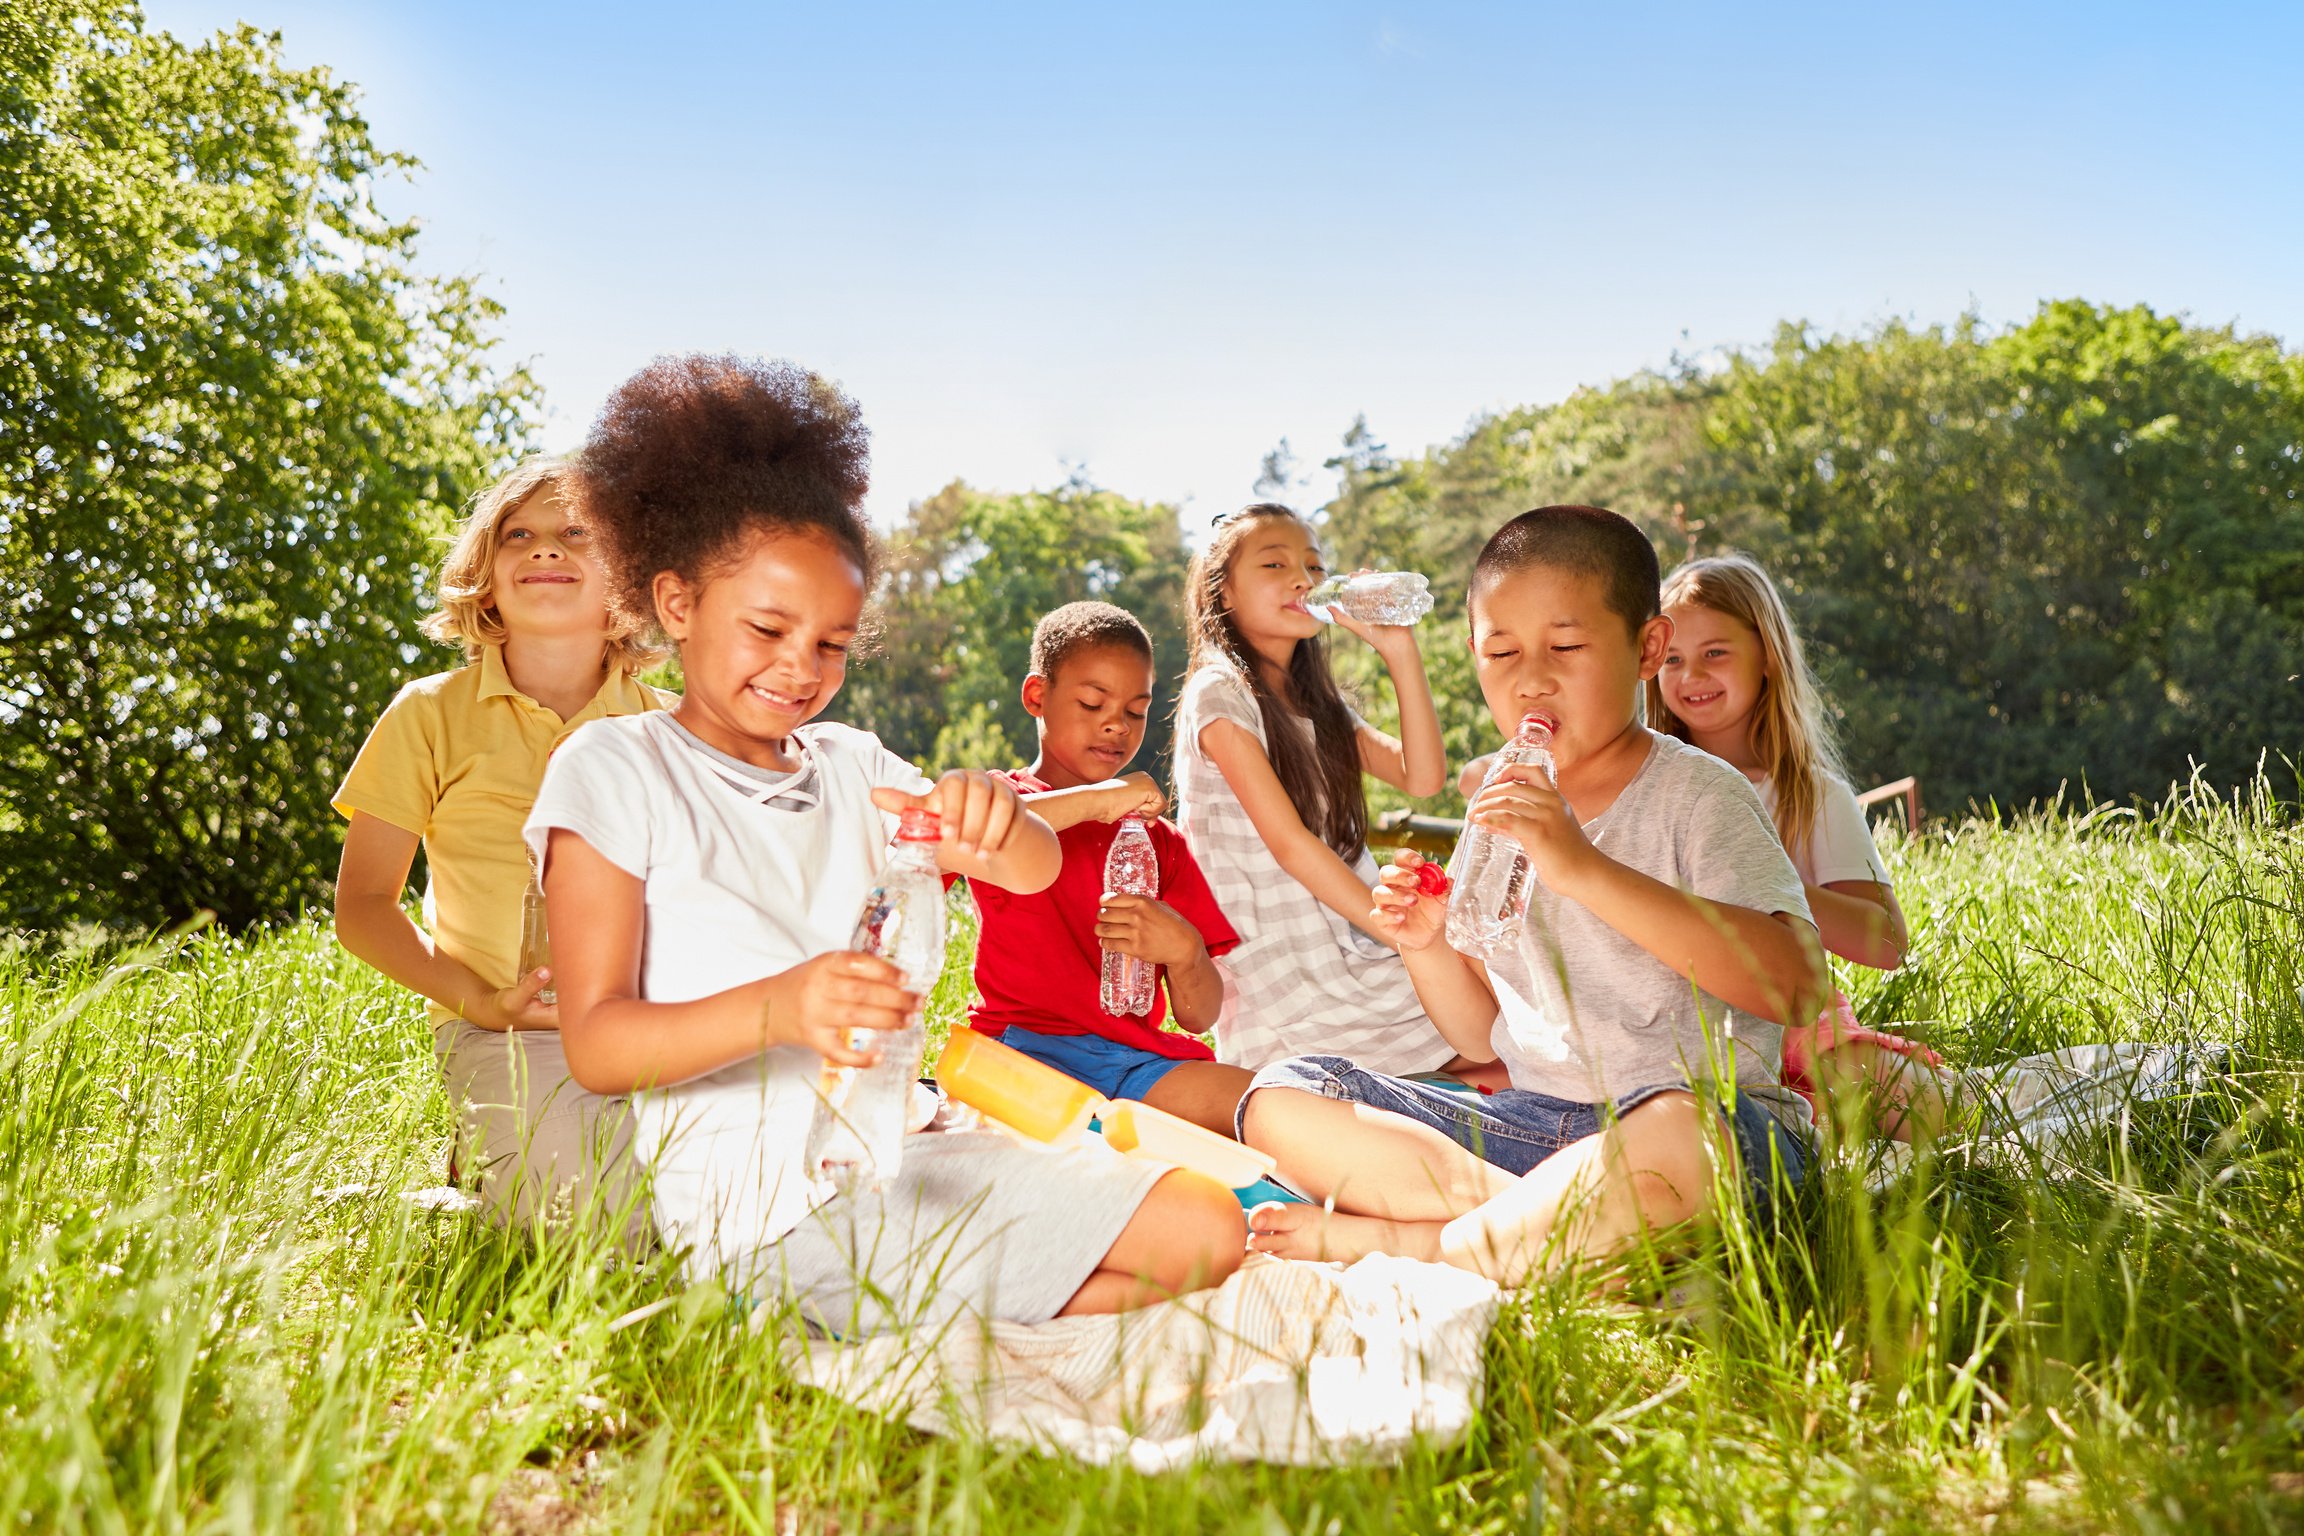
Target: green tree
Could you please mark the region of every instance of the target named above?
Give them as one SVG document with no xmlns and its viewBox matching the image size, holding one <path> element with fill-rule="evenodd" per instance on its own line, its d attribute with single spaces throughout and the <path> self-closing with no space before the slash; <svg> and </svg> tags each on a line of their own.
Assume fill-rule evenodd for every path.
<svg viewBox="0 0 2304 1536">
<path fill-rule="evenodd" d="M 1741 547 L 1768 565 L 1785 591 L 1833 697 L 1853 773 L 1868 782 L 1918 772 L 1936 805 L 2029 803 L 2082 784 L 2108 798 L 2156 797 L 2199 762 L 2216 782 L 2245 782 L 2262 754 L 2304 752 L 2304 359 L 2271 340 L 2135 309 L 2057 301 L 2020 325 L 1992 333 L 1972 319 L 1926 330 L 1890 323 L 1855 336 L 1821 336 L 1797 324 L 1719 370 L 1643 375 L 1557 403 L 1478 419 L 1456 443 L 1395 463 L 1358 424 L 1337 461 L 1343 485 L 1324 522 L 1338 561 L 1423 568 L 1443 594 L 1426 642 L 1452 757 L 1495 744 L 1462 657 L 1463 587 L 1480 542 L 1511 514 L 1548 501 L 1612 505 L 1650 532 L 1667 567 L 1691 555 Z M 1338 668 L 1366 684 L 1369 660 L 1340 647 Z"/>
<path fill-rule="evenodd" d="M 1766 358 L 1739 360 L 1715 398 L 1710 433 L 1726 479 L 1763 518 L 1754 543 L 1793 595 L 1841 708 L 1851 761 L 1874 777 L 1919 771 L 1940 803 L 2025 803 L 2082 786 L 2112 798 L 2157 797 L 2199 763 L 2221 783 L 2250 778 L 2262 752 L 2304 752 L 2304 697 L 2293 661 L 2304 645 L 2304 362 L 2269 339 L 2192 326 L 2152 312 L 2059 301 L 2020 326 L 1989 335 L 1973 322 L 1920 332 L 1891 324 L 1866 337 L 1818 339 L 1788 327 Z"/>
<path fill-rule="evenodd" d="M 1175 697 L 1187 651 L 1182 625 L 1183 574 L 1187 558 L 1174 506 L 1133 501 L 1077 479 L 1054 491 L 1007 495 L 984 494 L 957 481 L 913 507 L 895 538 L 878 605 L 882 628 L 878 652 L 859 663 L 833 712 L 874 729 L 892 749 L 933 769 L 1020 765 L 1034 757 L 1035 732 L 1018 699 L 1037 619 L 1065 602 L 1095 597 L 1136 614 L 1153 637 L 1159 685 L 1139 767 L 1166 773 Z"/>
<path fill-rule="evenodd" d="M 337 844 L 327 798 L 367 727 L 422 655 L 414 638 L 439 540 L 458 507 L 529 433 L 528 381 L 487 366 L 491 306 L 461 282 L 428 280 L 414 268 L 414 228 L 381 212 L 372 189 L 411 163 L 375 147 L 345 83 L 283 64 L 278 38 L 242 28 L 193 47 L 146 28 L 135 6 L 16 0 L 0 12 L 0 807 L 0 869 L 10 921 L 163 922 L 206 906 L 234 924 L 280 915 L 327 895 Z"/>
</svg>

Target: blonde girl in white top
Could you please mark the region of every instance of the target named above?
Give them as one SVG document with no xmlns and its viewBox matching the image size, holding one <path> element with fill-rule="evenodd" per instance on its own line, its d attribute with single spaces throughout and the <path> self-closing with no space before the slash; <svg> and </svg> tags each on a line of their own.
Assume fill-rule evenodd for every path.
<svg viewBox="0 0 2304 1536">
<path fill-rule="evenodd" d="M 1817 689 L 1788 612 L 1766 572 L 1746 555 L 1727 555 L 1688 561 L 1665 581 L 1661 601 L 1675 628 L 1663 667 L 1647 687 L 1650 724 L 1732 764 L 1754 782 L 1805 885 L 1820 937 L 1830 953 L 1857 964 L 1891 971 L 1903 964 L 1907 926 L 1859 805 L 1839 766 Z M 1918 1041 L 1861 1024 L 1837 989 L 1824 1015 L 1811 1026 L 1784 1030 L 1784 1082 L 1810 1098 L 1839 1084 L 1871 1084 L 1881 1095 L 1883 1129 L 1903 1140 L 1941 1124 L 1946 1099 L 1941 1057 Z"/>
</svg>

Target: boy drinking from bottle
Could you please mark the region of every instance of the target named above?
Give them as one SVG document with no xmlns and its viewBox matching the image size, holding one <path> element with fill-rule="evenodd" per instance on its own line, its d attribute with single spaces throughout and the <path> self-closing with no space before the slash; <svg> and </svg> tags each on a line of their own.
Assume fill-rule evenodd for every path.
<svg viewBox="0 0 2304 1536">
<path fill-rule="evenodd" d="M 1419 997 L 1446 1040 L 1467 1057 L 1502 1059 L 1512 1086 L 1482 1098 L 1364 1070 L 1339 1057 L 1301 1056 L 1263 1068 L 1241 1104 L 1241 1139 L 1278 1158 L 1282 1176 L 1330 1205 L 1264 1206 L 1251 1213 L 1252 1248 L 1285 1256 L 1347 1257 L 1378 1250 L 1449 1262 L 1507 1282 L 1616 1254 L 1641 1238 L 1709 1214 L 1717 1147 L 1737 1165 L 1726 1182 L 1765 1199 L 1778 1179 L 1797 1186 L 1806 1161 L 1807 1107 L 1778 1081 L 1782 1024 L 1812 1019 L 1828 987 L 1804 891 L 1750 782 L 1730 765 L 1640 724 L 1639 690 L 1661 667 L 1673 626 L 1660 612 L 1658 559 L 1644 533 L 1601 508 L 1555 505 L 1513 518 L 1481 550 L 1470 589 L 1471 645 L 1485 704 L 1507 738 L 1534 712 L 1552 719 L 1556 784 L 1533 762 L 1503 769 L 1473 800 L 1468 821 L 1515 841 L 1530 862 L 1526 929 L 1484 963 L 1448 947 L 1445 897 L 1412 853 L 1382 875 L 1375 916 L 1403 950 Z M 1697 1085 L 1733 1084 L 1722 1100 L 1700 1099 Z"/>
<path fill-rule="evenodd" d="M 1034 632 L 1030 670 L 1021 686 L 1022 706 L 1036 719 L 1039 753 L 1030 768 L 1004 775 L 1060 837 L 1062 870 L 1046 890 L 1026 895 L 971 881 L 982 924 L 974 966 L 980 1000 L 971 1011 L 970 1026 L 1114 1098 L 1135 1099 L 1226 1135 L 1234 1134 L 1234 1112 L 1252 1074 L 1218 1062 L 1203 1039 L 1225 1007 L 1226 980 L 1216 960 L 1237 941 L 1180 832 L 1159 817 L 1166 799 L 1149 774 L 1125 772 L 1142 743 L 1153 694 L 1154 660 L 1150 638 L 1138 619 L 1109 603 L 1070 603 L 1042 617 Z M 1144 817 L 1159 864 L 1159 897 L 1105 893 L 1105 864 L 1120 822 L 1130 814 Z M 1158 966 L 1151 1007 L 1141 1015 L 1114 1014 L 1102 1007 L 1101 980 L 1106 949 Z"/>
</svg>

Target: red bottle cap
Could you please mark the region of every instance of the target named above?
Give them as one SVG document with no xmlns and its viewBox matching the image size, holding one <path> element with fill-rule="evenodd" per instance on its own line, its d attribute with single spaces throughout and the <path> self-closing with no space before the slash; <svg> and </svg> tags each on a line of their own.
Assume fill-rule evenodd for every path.
<svg viewBox="0 0 2304 1536">
<path fill-rule="evenodd" d="M 900 812 L 899 826 L 896 836 L 899 842 L 933 842 L 941 840 L 941 819 L 939 813 L 923 808 L 913 807 Z"/>
<path fill-rule="evenodd" d="M 1437 898 L 1445 895 L 1451 889 L 1451 883 L 1442 865 L 1427 860 L 1419 864 L 1415 872 L 1418 889 L 1421 894 Z"/>
</svg>

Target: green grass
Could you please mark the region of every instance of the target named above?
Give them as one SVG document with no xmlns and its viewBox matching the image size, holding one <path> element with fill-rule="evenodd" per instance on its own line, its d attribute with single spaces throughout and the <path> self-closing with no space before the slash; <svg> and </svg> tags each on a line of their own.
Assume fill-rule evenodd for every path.
<svg viewBox="0 0 2304 1536">
<path fill-rule="evenodd" d="M 306 926 L 246 939 L 197 934 L 134 958 L 88 937 L 17 944 L 0 965 L 0 1530 L 1258 1531 L 2263 1530 L 2304 1527 L 2304 1139 L 2304 828 L 2266 795 L 2238 804 L 2188 798 L 2147 819 L 2111 812 L 1952 827 L 1891 854 L 1920 942 L 1904 973 L 1850 978 L 1865 1017 L 1920 1019 L 1957 1062 L 2100 1039 L 2206 1037 L 2242 1048 L 2240 1086 L 2218 1114 L 2145 1113 L 2101 1149 L 2093 1176 L 2051 1184 L 1987 1168 L 1947 1167 L 1877 1198 L 1840 1162 L 1813 1183 L 1787 1232 L 1729 1229 L 1712 1251 L 1722 1303 L 1696 1328 L 1616 1315 L 1560 1288 L 1511 1300 L 1489 1345 L 1489 1403 L 1470 1439 L 1383 1467 L 1312 1471 L 1216 1466 L 1156 1479 L 911 1433 L 793 1386 L 778 1364 L 776 1329 L 732 1328 L 725 1298 L 656 1266 L 617 1268 L 589 1243 L 537 1244 L 409 1207 L 401 1192 L 439 1182 L 449 1125 L 419 1008 Z M 949 981 L 936 1003 L 945 1024 L 964 997 Z"/>
</svg>

